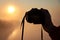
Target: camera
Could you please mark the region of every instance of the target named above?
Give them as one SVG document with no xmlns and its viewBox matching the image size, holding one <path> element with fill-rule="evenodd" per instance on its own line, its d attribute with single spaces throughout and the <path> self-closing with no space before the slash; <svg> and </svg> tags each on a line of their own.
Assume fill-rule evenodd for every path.
<svg viewBox="0 0 60 40">
<path fill-rule="evenodd" d="M 45 13 L 43 9 L 44 8 L 39 9 L 35 8 L 33 8 L 29 11 L 25 13 L 27 14 L 26 17 L 27 22 L 35 24 L 41 24 L 45 23 Z"/>
</svg>

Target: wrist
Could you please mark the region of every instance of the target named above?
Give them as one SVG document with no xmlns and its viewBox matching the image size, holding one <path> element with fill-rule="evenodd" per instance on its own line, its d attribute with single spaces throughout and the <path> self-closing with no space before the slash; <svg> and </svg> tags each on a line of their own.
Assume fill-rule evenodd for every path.
<svg viewBox="0 0 60 40">
<path fill-rule="evenodd" d="M 44 30 L 49 33 L 50 32 L 55 30 L 56 28 L 53 24 L 52 22 L 48 23 L 47 23 L 43 25 Z"/>
</svg>

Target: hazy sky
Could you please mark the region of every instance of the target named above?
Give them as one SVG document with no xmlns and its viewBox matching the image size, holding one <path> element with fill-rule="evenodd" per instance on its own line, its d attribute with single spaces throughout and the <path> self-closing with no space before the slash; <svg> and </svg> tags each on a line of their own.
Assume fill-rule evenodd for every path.
<svg viewBox="0 0 60 40">
<path fill-rule="evenodd" d="M 59 20 L 60 12 L 60 0 L 0 0 L 0 9 L 2 10 L 3 9 L 4 11 L 4 7 L 11 4 L 15 6 L 19 6 L 18 7 L 20 11 L 18 11 L 23 13 L 20 13 L 20 15 L 25 13 L 27 11 L 31 9 L 32 8 L 44 8 L 49 10 L 52 15 L 54 21 L 56 25 L 60 24 Z M 1 17 L 4 16 L 1 12 L 0 10 L 0 15 Z M 56 21 L 57 21 L 57 22 L 56 23 Z"/>
<path fill-rule="evenodd" d="M 50 13 L 52 17 L 52 21 L 53 21 L 54 25 L 59 26 L 60 25 L 60 0 L 0 0 L 0 31 L 2 32 L 0 33 L 0 40 L 10 40 L 11 39 L 11 40 L 20 40 L 19 36 L 18 36 L 19 34 L 18 35 L 16 34 L 18 36 L 18 38 L 16 37 L 15 39 L 14 36 L 13 37 L 12 36 L 10 37 L 10 35 L 12 35 L 13 34 L 13 32 L 16 32 L 13 30 L 18 29 L 19 30 L 18 28 L 19 28 L 19 22 L 21 22 L 22 18 L 24 15 L 26 11 L 30 10 L 31 8 L 44 8 L 49 10 Z M 25 24 L 25 35 L 24 35 L 24 38 L 25 40 L 40 40 L 41 38 L 40 38 L 40 30 L 41 28 L 40 27 L 36 27 L 40 25 L 33 25 L 33 24 L 29 24 L 27 23 Z M 18 8 L 18 10 L 15 10 L 19 12 L 16 12 L 16 15 L 12 15 L 10 16 L 10 15 L 7 15 L 5 14 L 6 12 L 5 12 L 5 7 L 7 7 L 8 5 L 13 5 L 13 6 L 16 6 L 16 8 Z M 44 40 L 47 40 L 47 39 L 50 40 L 50 38 L 47 32 L 47 33 L 44 31 Z M 15 21 L 13 23 L 11 21 L 6 21 L 6 20 L 12 20 L 12 21 Z M 20 32 L 17 32 L 17 33 L 20 33 Z M 16 28 L 18 26 L 18 28 Z M 29 25 L 31 25 L 29 26 Z M 19 20 L 20 20 L 20 21 Z M 4 26 L 3 25 L 4 25 Z M 8 30 L 8 31 L 7 31 Z M 21 36 L 21 35 L 20 36 Z M 9 37 L 10 37 L 10 38 Z"/>
</svg>

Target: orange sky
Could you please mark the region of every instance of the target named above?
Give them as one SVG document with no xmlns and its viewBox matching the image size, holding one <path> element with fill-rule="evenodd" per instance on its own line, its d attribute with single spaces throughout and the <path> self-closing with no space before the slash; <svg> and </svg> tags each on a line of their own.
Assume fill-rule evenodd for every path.
<svg viewBox="0 0 60 40">
<path fill-rule="evenodd" d="M 54 25 L 59 26 L 60 25 L 60 0 L 0 0 L 0 31 L 2 32 L 0 34 L 1 36 L 0 36 L 0 40 L 10 40 L 11 39 L 11 40 L 20 40 L 20 36 L 22 35 L 18 33 L 21 33 L 21 30 L 19 30 L 19 27 L 20 27 L 20 23 L 26 11 L 30 10 L 31 8 L 45 8 L 45 9 L 48 9 L 51 15 L 52 18 L 52 21 L 53 21 Z M 40 40 L 41 38 L 40 37 L 41 37 L 41 34 L 40 34 L 41 30 L 40 30 L 41 29 L 41 25 L 33 25 L 33 24 L 30 24 L 26 22 L 25 24 L 25 33 L 24 33 L 24 38 L 25 40 Z M 16 11 L 13 16 L 13 14 L 7 14 L 6 10 L 7 10 L 7 8 L 9 5 L 12 5 L 15 6 L 16 9 Z M 44 31 L 44 38 L 45 40 L 51 40 L 47 32 L 47 33 Z M 17 33 L 15 34 L 15 36 L 12 36 L 14 32 L 16 32 L 17 31 Z M 37 27 L 37 26 L 39 26 Z M 20 31 L 20 32 L 19 32 Z M 18 35 L 17 34 L 18 34 Z M 20 35 L 20 36 L 19 36 Z M 11 36 L 12 36 L 12 37 Z M 10 37 L 10 38 L 9 38 Z M 3 39 L 4 38 L 4 39 Z"/>
<path fill-rule="evenodd" d="M 3 16 L 4 17 L 3 20 L 4 18 L 8 19 L 6 15 L 6 12 L 7 6 L 12 5 L 16 7 L 17 9 L 16 10 L 16 14 L 20 16 L 21 17 L 20 20 L 22 18 L 26 11 L 30 10 L 32 8 L 44 8 L 49 10 L 51 14 L 51 15 L 53 18 L 54 24 L 59 25 L 60 25 L 59 18 L 60 14 L 59 16 L 60 12 L 59 9 L 60 11 L 60 1 L 58 0 L 25 0 L 27 1 L 23 0 L 0 0 L 0 20 Z M 8 16 L 9 16 L 9 15 L 8 14 Z M 15 15 L 15 17 L 16 17 L 16 16 Z M 18 18 L 18 17 L 17 16 L 17 18 Z"/>
</svg>

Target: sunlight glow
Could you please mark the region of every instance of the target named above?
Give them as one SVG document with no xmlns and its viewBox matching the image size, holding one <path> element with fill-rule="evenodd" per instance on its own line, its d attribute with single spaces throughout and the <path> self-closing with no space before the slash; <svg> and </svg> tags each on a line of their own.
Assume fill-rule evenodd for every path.
<svg viewBox="0 0 60 40">
<path fill-rule="evenodd" d="M 19 30 L 15 29 L 8 38 L 8 40 L 13 40 L 16 36 L 18 32 L 18 31 Z"/>
<path fill-rule="evenodd" d="M 8 9 L 8 13 L 14 13 L 15 12 L 15 8 L 13 6 L 9 6 Z"/>
<path fill-rule="evenodd" d="M 16 40 L 16 39 L 18 36 L 20 40 L 20 26 L 17 26 L 19 27 L 15 29 L 11 31 L 13 32 L 8 36 L 7 40 Z"/>
<path fill-rule="evenodd" d="M 3 4 L 3 8 L 2 6 L 0 13 L 1 11 L 0 18 L 0 19 L 9 21 L 12 20 L 16 20 L 20 19 L 20 17 L 23 11 L 22 10 L 20 6 L 19 5 L 9 4 L 5 4 L 4 6 Z"/>
</svg>

